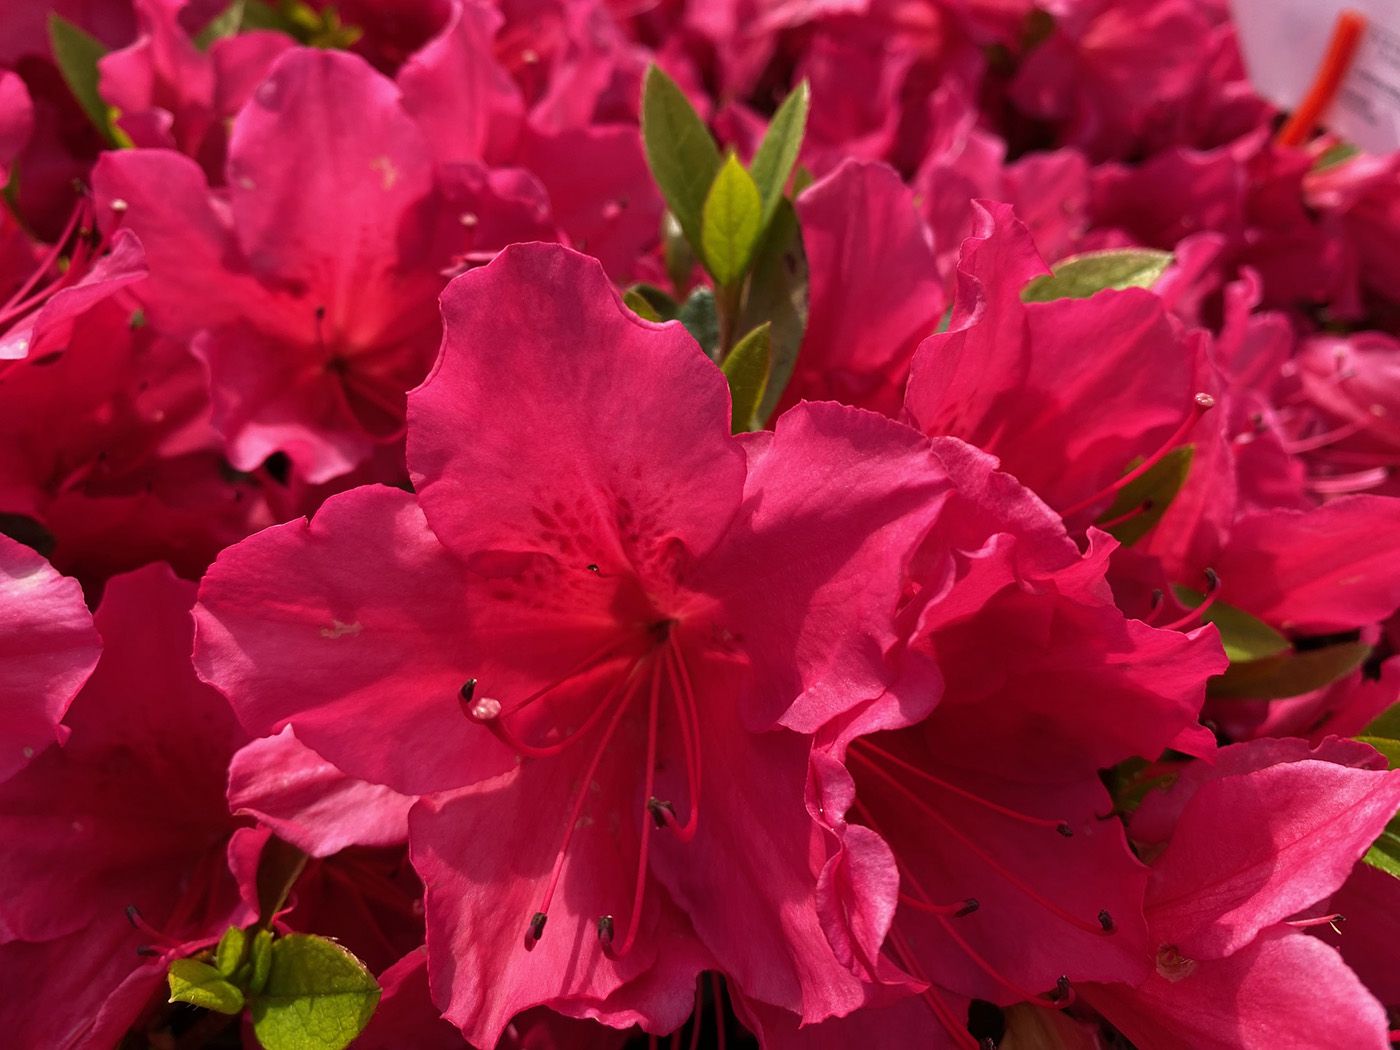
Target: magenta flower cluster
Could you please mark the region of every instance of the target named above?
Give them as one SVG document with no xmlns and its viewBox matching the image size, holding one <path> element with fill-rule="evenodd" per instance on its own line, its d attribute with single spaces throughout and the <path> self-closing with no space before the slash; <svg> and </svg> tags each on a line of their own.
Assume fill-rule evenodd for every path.
<svg viewBox="0 0 1400 1050">
<path fill-rule="evenodd" d="M 1400 1022 L 1400 749 L 1400 157 L 1360 154 L 1320 125 L 1295 146 L 1247 79 L 1225 0 L 56 0 L 0 10 L 0 1034 L 16 1050 L 726 1047 L 1004 1050 L 1387 1050 Z"/>
</svg>

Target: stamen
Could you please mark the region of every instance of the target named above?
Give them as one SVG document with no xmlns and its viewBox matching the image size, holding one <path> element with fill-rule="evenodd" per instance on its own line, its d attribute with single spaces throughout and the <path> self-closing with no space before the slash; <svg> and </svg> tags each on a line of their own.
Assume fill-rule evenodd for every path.
<svg viewBox="0 0 1400 1050">
<path fill-rule="evenodd" d="M 961 1050 L 981 1050 L 978 1041 L 968 1032 L 965 1024 L 961 1023 L 939 994 L 936 986 L 923 970 L 902 934 L 897 928 L 891 927 L 888 937 L 898 963 L 913 977 L 926 985 L 920 996 L 933 1013 L 938 1021 Z"/>
<path fill-rule="evenodd" d="M 620 947 L 613 952 L 611 935 L 603 942 L 604 952 L 612 959 L 621 959 L 630 953 L 640 930 L 649 863 L 649 846 L 653 822 L 645 812 L 641 824 L 640 841 L 631 912 L 626 935 Z M 646 749 L 644 795 L 649 799 L 654 798 L 655 772 L 657 754 L 661 667 L 653 662 L 648 705 L 648 727 Z M 609 916 L 609 930 L 611 934 L 611 920 Z"/>
<path fill-rule="evenodd" d="M 1052 828 L 1065 837 L 1073 837 L 1073 830 L 1067 821 L 1034 817 L 1000 805 L 943 780 L 930 772 L 900 758 L 871 743 L 868 739 L 863 738 L 852 744 L 852 750 L 867 762 L 874 763 L 870 755 L 860 754 L 861 750 L 868 751 L 907 772 L 954 794 L 1008 818 L 1036 827 Z"/>
<path fill-rule="evenodd" d="M 867 756 L 861 756 L 869 768 L 913 803 L 915 807 L 957 839 L 971 852 L 977 856 L 1008 883 L 1036 903 L 1065 922 L 1086 932 L 1098 934 L 1102 932 L 1099 926 L 1088 923 L 1043 896 L 1007 869 L 900 780 Z M 850 753 L 859 754 L 853 747 Z"/>
<path fill-rule="evenodd" d="M 1186 418 L 1159 449 L 1137 466 L 1109 485 L 1063 511 L 1061 517 L 1067 519 L 1106 499 L 1144 475 L 1154 467 L 1184 440 L 1204 414 L 1215 406 L 1215 399 L 1204 392 L 1194 395 L 1191 409 Z"/>
<path fill-rule="evenodd" d="M 1335 933 L 1340 934 L 1339 924 L 1346 922 L 1346 917 L 1339 913 L 1331 914 L 1308 919 L 1286 920 L 1287 925 L 1297 928 L 1308 928 L 1325 925 L 1331 927 Z"/>
<path fill-rule="evenodd" d="M 913 909 L 928 914 L 941 916 L 964 917 L 977 911 L 980 907 L 980 902 L 975 898 L 967 898 L 961 901 L 945 904 L 934 904 L 902 892 L 898 896 L 899 901 Z"/>
<path fill-rule="evenodd" d="M 1363 492 L 1381 485 L 1390 478 L 1390 470 L 1386 467 L 1376 467 L 1371 469 L 1345 474 L 1309 477 L 1307 485 L 1312 491 L 1321 495 L 1340 495 Z"/>
<path fill-rule="evenodd" d="M 583 776 L 574 793 L 566 823 L 564 837 L 556 857 L 546 889 L 536 915 L 546 917 L 561 876 L 569 846 L 576 830 L 587 794 L 605 750 L 612 739 L 633 694 L 632 686 L 636 681 L 629 672 L 611 692 L 600 708 L 605 708 L 614 695 L 621 694 L 613 709 L 613 715 L 602 734 Z M 533 947 L 534 941 L 527 938 L 526 948 Z M 542 920 L 537 928 L 542 932 L 544 925 Z M 532 916 L 531 927 L 535 929 L 535 920 Z"/>
<path fill-rule="evenodd" d="M 672 809 L 670 825 L 680 842 L 691 842 L 697 830 L 701 777 L 701 752 L 698 740 L 699 729 L 698 706 L 685 662 L 678 645 L 672 637 L 666 669 L 682 737 L 689 801 L 689 811 L 685 824 L 676 825 Z"/>
<path fill-rule="evenodd" d="M 1219 576 L 1213 569 L 1208 567 L 1203 571 L 1207 581 L 1207 589 L 1204 600 L 1197 606 L 1181 617 L 1168 623 L 1158 626 L 1162 630 L 1177 630 L 1191 625 L 1201 620 L 1205 614 L 1217 599 L 1220 586 Z"/>
<path fill-rule="evenodd" d="M 1147 499 L 1125 513 L 1105 521 L 1094 522 L 1096 527 L 1104 531 L 1109 531 L 1118 526 L 1126 523 L 1151 511 L 1154 506 L 1154 500 Z"/>
<path fill-rule="evenodd" d="M 1354 421 L 1307 438 L 1281 442 L 1284 451 L 1291 455 L 1295 455 L 1315 451 L 1344 440 L 1364 431 L 1366 428 L 1361 421 Z"/>
<path fill-rule="evenodd" d="M 647 801 L 646 805 L 656 827 L 661 828 L 674 825 L 675 821 L 674 805 L 670 802 L 651 797 Z"/>
<path fill-rule="evenodd" d="M 940 923 L 946 932 L 969 958 L 992 979 L 1031 1004 L 1050 1009 L 1061 1009 L 1069 1004 L 1049 997 L 1045 998 L 1020 986 L 1001 973 L 966 941 L 956 930 L 953 924 L 945 918 L 940 918 Z"/>
<path fill-rule="evenodd" d="M 602 915 L 597 921 L 596 928 L 598 938 L 605 953 L 609 952 L 614 939 L 614 920 L 612 915 Z"/>
<path fill-rule="evenodd" d="M 147 945 L 140 945 L 135 948 L 135 954 L 141 957 L 156 958 L 165 954 L 157 948 Z"/>
<path fill-rule="evenodd" d="M 1107 910 L 1100 910 L 1097 917 L 1100 925 L 1104 932 L 1111 933 L 1116 930 L 1116 925 L 1110 914 Z"/>
<path fill-rule="evenodd" d="M 532 916 L 529 922 L 528 938 L 532 941 L 537 941 L 541 939 L 547 922 L 547 915 L 542 912 L 536 912 Z"/>
</svg>

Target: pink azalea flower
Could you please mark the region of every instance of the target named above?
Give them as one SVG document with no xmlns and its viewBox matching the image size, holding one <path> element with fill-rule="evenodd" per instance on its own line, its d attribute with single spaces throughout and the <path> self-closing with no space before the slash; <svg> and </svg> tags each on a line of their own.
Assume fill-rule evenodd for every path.
<svg viewBox="0 0 1400 1050">
<path fill-rule="evenodd" d="M 197 160 L 213 180 L 221 179 L 227 146 L 227 124 L 245 104 L 277 56 L 294 45 L 292 39 L 271 31 L 242 33 L 214 41 L 207 50 L 198 48 L 180 19 L 191 5 L 185 0 L 133 0 L 141 32 L 133 44 L 104 56 L 98 64 L 100 96 L 120 114 L 115 125 L 138 147 L 175 149 Z"/>
<path fill-rule="evenodd" d="M 1332 739 L 1313 751 L 1301 740 L 1258 741 L 1221 750 L 1213 764 L 1194 763 L 1165 792 L 1150 796 L 1132 822 L 1132 837 L 1155 851 L 1145 911 L 1153 942 L 1154 973 L 1143 984 L 1085 984 L 1079 993 L 1143 1050 L 1164 1050 L 1185 1045 L 1204 1048 L 1349 1046 L 1382 1049 L 1389 1045 L 1385 1012 L 1333 949 L 1299 929 L 1320 921 L 1294 918 L 1340 889 L 1356 862 L 1400 806 L 1400 772 L 1384 772 L 1384 761 L 1366 746 Z"/>
<path fill-rule="evenodd" d="M 100 644 L 78 582 L 61 576 L 36 551 L 0 535 L 0 655 L 0 716 L 5 747 L 0 754 L 0 782 L 11 777 L 54 741 L 66 738 L 67 730 L 59 725 L 74 697 L 97 663 Z"/>
<path fill-rule="evenodd" d="M 1082 557 L 1052 511 L 995 467 L 989 457 L 949 440 L 935 445 L 958 489 L 915 562 L 912 649 L 932 660 L 944 678 L 942 696 L 929 714 L 883 702 L 822 732 L 827 745 L 815 758 L 820 808 L 838 846 L 822 876 L 831 926 L 843 931 L 854 964 L 875 971 L 876 960 L 909 973 L 923 988 L 919 1002 L 874 1010 L 835 1025 L 833 1032 L 880 1031 L 886 1043 L 947 1039 L 956 1047 L 979 1045 L 966 1029 L 966 1003 L 974 998 L 1007 1006 L 1024 1000 L 1052 1010 L 1068 1004 L 1080 980 L 1142 980 L 1148 933 L 1140 915 L 1147 874 L 1129 850 L 1098 772 L 1134 755 L 1155 758 L 1166 746 L 1200 747 L 1196 721 L 1207 678 L 1225 667 L 1213 627 L 1186 635 L 1128 620 L 1114 606 L 1104 578 L 1108 551 L 1100 534 Z"/>
<path fill-rule="evenodd" d="M 1136 459 L 1144 471 L 1179 443 L 1214 400 L 1202 392 L 1198 377 L 1203 370 L 1204 333 L 1185 332 L 1170 318 L 1160 298 L 1142 289 L 1102 292 L 1091 298 L 1024 304 L 1019 296 L 1026 283 L 1046 270 L 1025 229 L 1005 205 L 981 205 L 978 231 L 964 246 L 949 330 L 926 339 L 915 355 L 906 396 L 906 412 L 924 433 L 959 437 L 997 456 L 1005 469 L 1074 524 L 1085 524 L 1109 504 Z"/>
<path fill-rule="evenodd" d="M 168 961 L 216 939 L 231 922 L 248 922 L 227 867 L 225 849 L 234 824 L 223 797 L 228 759 L 244 738 L 223 698 L 195 678 L 189 662 L 193 585 L 178 580 L 162 565 L 110 580 L 95 622 L 103 640 L 102 658 L 65 719 L 71 735 L 63 747 L 47 750 L 0 788 L 0 827 L 11 846 L 0 855 L 0 877 L 8 889 L 0 911 L 0 975 L 11 990 L 0 1005 L 0 1022 L 15 1045 L 63 1048 L 115 1045 L 163 982 Z"/>
<path fill-rule="evenodd" d="M 135 229 L 145 242 L 152 274 L 141 290 L 150 323 L 165 335 L 192 340 L 209 367 L 215 418 L 235 468 L 253 471 L 273 452 L 285 451 L 310 483 L 320 483 L 354 468 L 403 430 L 403 392 L 426 374 L 439 333 L 435 304 L 454 250 L 466 237 L 462 213 L 435 181 L 425 138 L 403 108 L 394 85 L 350 54 L 298 49 L 282 56 L 235 121 L 230 138 L 227 197 L 211 193 L 193 162 L 167 151 L 141 150 L 104 155 L 95 173 L 102 218 Z"/>
<path fill-rule="evenodd" d="M 810 275 L 808 324 L 792 378 L 782 397 L 784 408 L 803 400 L 834 400 L 896 416 L 915 347 L 938 327 L 945 303 L 929 233 L 916 213 L 912 195 L 893 170 L 882 165 L 849 161 L 805 191 L 796 203 Z"/>
<path fill-rule="evenodd" d="M 884 693 L 904 561 L 933 518 L 946 484 L 922 437 L 888 419 L 833 405 L 805 405 L 782 417 L 774 434 L 732 439 L 725 381 L 680 326 L 643 323 L 622 309 L 598 266 L 561 248 L 519 247 L 455 283 L 444 298 L 447 333 L 437 369 L 411 400 L 409 458 L 418 495 L 366 488 L 330 500 L 311 523 L 290 523 L 226 552 L 204 582 L 197 662 L 257 732 L 294 725 L 297 737 L 349 774 L 411 794 L 460 790 L 423 800 L 409 818 L 414 863 L 426 881 L 434 998 L 474 1043 L 492 1045 L 512 1015 L 541 1002 L 619 1025 L 672 1030 L 690 1013 L 696 972 L 717 965 L 740 993 L 814 1020 L 858 1005 L 861 985 L 828 949 L 812 899 L 817 831 L 803 808 L 809 738 L 773 724 L 822 723 L 853 702 Z"/>
</svg>

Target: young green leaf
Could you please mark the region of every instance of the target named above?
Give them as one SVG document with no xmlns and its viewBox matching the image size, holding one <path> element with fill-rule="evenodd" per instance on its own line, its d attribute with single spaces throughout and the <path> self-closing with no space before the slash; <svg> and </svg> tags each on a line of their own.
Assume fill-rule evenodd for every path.
<svg viewBox="0 0 1400 1050">
<path fill-rule="evenodd" d="M 1141 539 L 1160 521 L 1186 480 L 1194 458 L 1194 446 L 1186 445 L 1171 450 L 1145 473 L 1120 489 L 1112 505 L 1101 515 L 1098 524 L 1126 547 Z"/>
<path fill-rule="evenodd" d="M 720 365 L 730 387 L 732 406 L 732 432 L 739 433 L 760 428 L 755 418 L 764 396 L 771 370 L 771 324 L 765 323 L 743 337 Z"/>
<path fill-rule="evenodd" d="M 662 217 L 662 244 L 665 269 L 673 290 L 677 296 L 685 296 L 691 287 L 694 269 L 697 261 L 695 251 L 674 215 L 668 210 Z"/>
<path fill-rule="evenodd" d="M 630 307 L 633 299 L 639 299 L 654 316 L 647 319 L 665 321 L 676 319 L 682 305 L 663 290 L 653 285 L 645 283 L 638 283 L 629 287 L 624 294 L 624 300 Z M 640 314 L 643 312 L 633 307 L 634 311 Z"/>
<path fill-rule="evenodd" d="M 762 201 L 761 225 L 766 227 L 783 196 L 785 188 L 799 153 L 804 135 L 810 104 L 810 87 L 804 79 L 787 97 L 774 115 L 766 133 L 750 164 L 750 173 L 759 190 Z"/>
<path fill-rule="evenodd" d="M 218 40 L 236 35 L 242 28 L 247 0 L 234 0 L 225 9 L 208 22 L 194 38 L 195 45 L 201 50 L 206 50 Z"/>
<path fill-rule="evenodd" d="M 634 286 L 624 291 L 623 296 L 623 303 L 634 313 L 646 321 L 660 322 L 664 319 L 648 299 Z"/>
<path fill-rule="evenodd" d="M 99 77 L 98 62 L 109 50 L 102 43 L 71 22 L 52 12 L 48 19 L 48 33 L 55 63 L 71 93 L 89 119 L 111 145 L 117 144 L 107 105 L 101 97 L 98 89 Z"/>
<path fill-rule="evenodd" d="M 1236 607 L 1217 601 L 1210 606 L 1202 617 L 1203 621 L 1217 625 L 1223 646 L 1232 666 L 1272 658 L 1291 652 L 1292 646 L 1288 638 L 1264 622 Z M 1203 603 L 1205 595 L 1177 584 L 1172 589 L 1178 601 L 1187 608 L 1196 608 Z"/>
<path fill-rule="evenodd" d="M 762 201 L 753 179 L 734 155 L 730 154 L 716 175 L 704 202 L 702 213 L 701 253 L 707 269 L 720 287 L 731 285 L 742 278 L 748 267 L 761 232 Z"/>
<path fill-rule="evenodd" d="M 1391 769 L 1400 767 L 1400 704 L 1394 704 L 1366 727 L 1357 739 L 1374 747 L 1385 756 Z M 1362 858 L 1366 863 L 1400 879 L 1400 815 L 1396 815 Z"/>
<path fill-rule="evenodd" d="M 254 1000 L 251 1009 L 254 1033 L 265 1050 L 342 1050 L 360 1034 L 377 1006 L 381 992 L 377 982 L 358 959 L 336 943 L 319 937 L 301 934 L 289 934 L 272 942 L 270 967 L 265 988 Z"/>
<path fill-rule="evenodd" d="M 721 166 L 721 158 L 713 137 L 677 84 L 653 64 L 644 78 L 641 111 L 641 131 L 648 164 L 665 201 L 692 245 L 699 246 L 702 214 L 707 192 Z"/>
<path fill-rule="evenodd" d="M 231 977 L 242 963 L 248 940 L 247 932 L 238 927 L 230 927 L 221 938 L 215 950 L 214 967 L 226 977 Z"/>
<path fill-rule="evenodd" d="M 1338 142 L 1329 147 L 1318 156 L 1311 171 L 1315 172 L 1324 170 L 1348 161 L 1359 154 L 1360 150 L 1354 145 L 1344 142 Z"/>
<path fill-rule="evenodd" d="M 252 940 L 250 973 L 247 988 L 248 993 L 253 996 L 259 995 L 265 989 L 270 972 L 273 935 L 269 929 L 258 929 Z"/>
<path fill-rule="evenodd" d="M 1172 254 L 1164 251 L 1134 248 L 1097 251 L 1069 257 L 1055 264 L 1050 275 L 1044 275 L 1031 280 L 1022 292 L 1022 300 L 1026 302 L 1044 302 L 1068 298 L 1087 298 L 1105 289 L 1149 288 L 1159 279 L 1173 260 Z"/>
<path fill-rule="evenodd" d="M 220 1013 L 232 1015 L 242 1011 L 244 1004 L 244 996 L 241 990 L 234 985 L 215 967 L 195 959 L 175 959 L 171 964 L 167 977 L 170 993 L 169 1002 L 184 1002 Z"/>
<path fill-rule="evenodd" d="M 792 202 L 784 200 L 780 204 L 754 258 L 737 330 L 748 331 L 766 322 L 771 324 L 770 376 L 755 421 L 758 426 L 764 425 L 775 409 L 793 373 L 806 328 L 808 315 L 808 268 L 799 225 Z"/>
<path fill-rule="evenodd" d="M 1350 642 L 1299 652 L 1292 651 L 1261 659 L 1231 665 L 1224 674 L 1211 679 L 1207 686 L 1207 697 L 1223 700 L 1234 699 L 1260 700 L 1283 699 L 1302 695 L 1330 684 L 1354 671 L 1365 661 L 1371 650 L 1365 643 Z"/>
<path fill-rule="evenodd" d="M 719 325 L 716 302 L 713 291 L 707 287 L 696 288 L 680 307 L 676 317 L 684 326 L 705 352 L 712 359 L 716 357 L 719 341 Z"/>
</svg>

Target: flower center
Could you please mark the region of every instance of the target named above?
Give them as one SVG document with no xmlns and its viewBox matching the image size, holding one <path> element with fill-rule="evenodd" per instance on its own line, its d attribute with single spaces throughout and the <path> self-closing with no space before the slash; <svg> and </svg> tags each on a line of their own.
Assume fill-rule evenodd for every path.
<svg viewBox="0 0 1400 1050">
<path fill-rule="evenodd" d="M 531 948 L 542 937 L 589 790 L 603 758 L 627 713 L 639 703 L 645 703 L 646 734 L 640 811 L 640 841 L 627 929 L 619 936 L 613 914 L 599 916 L 595 930 L 605 954 L 618 959 L 630 953 L 638 934 L 648 878 L 652 831 L 668 829 L 683 843 L 692 840 L 697 828 L 701 770 L 698 707 L 691 676 L 672 618 L 659 618 L 643 625 L 640 635 L 634 630 L 607 641 L 556 679 L 516 702 L 478 694 L 478 681 L 470 678 L 460 689 L 460 700 L 467 717 L 487 728 L 514 751 L 528 759 L 552 758 L 593 737 L 592 752 L 569 804 L 564 834 L 539 904 L 528 922 L 524 947 Z M 554 696 L 566 683 L 587 678 L 589 691 L 602 695 L 577 728 L 561 731 L 551 728 L 552 740 L 529 742 L 515 725 L 529 717 L 532 708 Z M 656 797 L 661 710 L 665 703 L 679 731 L 687 786 L 688 812 L 684 823 L 678 819 L 674 802 Z"/>
</svg>

